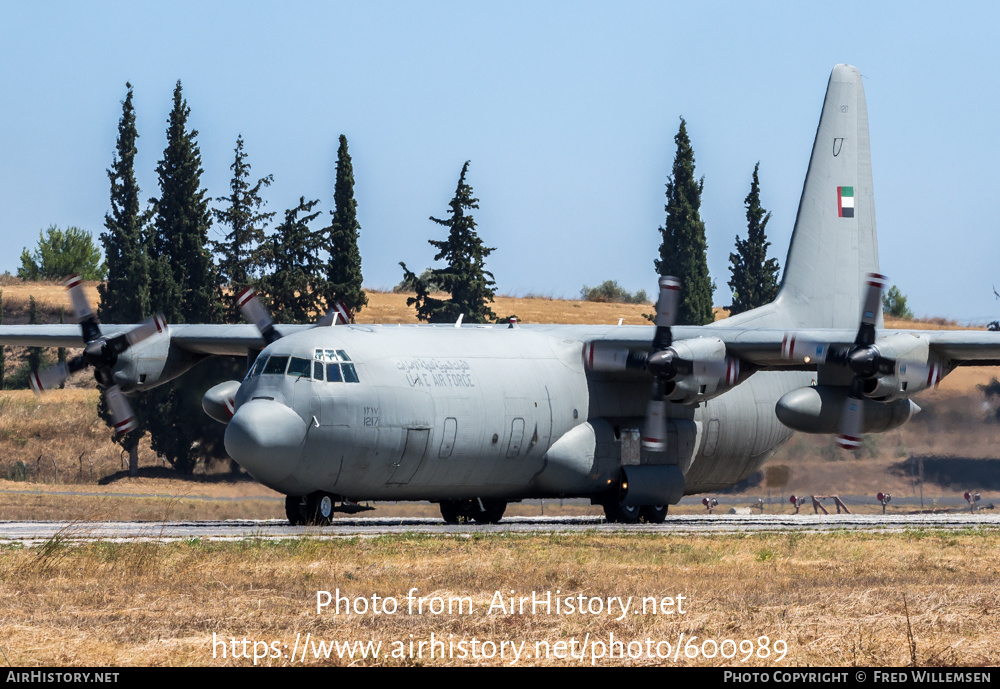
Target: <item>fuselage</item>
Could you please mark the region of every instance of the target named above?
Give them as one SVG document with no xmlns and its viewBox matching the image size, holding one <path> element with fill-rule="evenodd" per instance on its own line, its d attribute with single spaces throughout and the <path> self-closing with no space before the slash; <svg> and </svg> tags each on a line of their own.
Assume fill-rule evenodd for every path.
<svg viewBox="0 0 1000 689">
<path fill-rule="evenodd" d="M 583 342 L 553 330 L 485 326 L 443 327 L 342 326 L 313 329 L 284 337 L 262 351 L 236 396 L 236 411 L 225 438 L 230 454 L 260 481 L 290 496 L 322 491 L 354 500 L 441 500 L 486 497 L 514 500 L 531 497 L 597 495 L 616 483 L 623 465 L 653 463 L 677 464 L 685 474 L 685 493 L 719 489 L 734 483 L 754 472 L 791 433 L 775 419 L 774 406 L 783 393 L 810 382 L 802 372 L 759 372 L 731 391 L 695 407 L 672 405 L 668 451 L 651 457 L 639 449 L 638 440 L 651 380 L 645 374 L 618 381 L 586 372 L 581 354 Z"/>
</svg>

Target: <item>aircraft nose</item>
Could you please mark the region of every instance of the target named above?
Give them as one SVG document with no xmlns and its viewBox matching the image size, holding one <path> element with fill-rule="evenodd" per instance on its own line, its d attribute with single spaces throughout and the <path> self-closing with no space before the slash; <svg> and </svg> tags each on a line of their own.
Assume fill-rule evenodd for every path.
<svg viewBox="0 0 1000 689">
<path fill-rule="evenodd" d="M 273 485 L 282 481 L 292 474 L 298 465 L 302 455 L 307 429 L 306 423 L 291 409 L 282 403 L 271 400 L 254 399 L 240 406 L 227 426 L 225 437 L 225 447 L 231 457 L 258 480 L 266 485 Z"/>
</svg>

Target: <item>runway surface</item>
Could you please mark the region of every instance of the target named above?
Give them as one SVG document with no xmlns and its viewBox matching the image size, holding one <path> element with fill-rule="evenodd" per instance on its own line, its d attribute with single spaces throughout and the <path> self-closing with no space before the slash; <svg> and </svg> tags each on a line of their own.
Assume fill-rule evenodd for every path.
<svg viewBox="0 0 1000 689">
<path fill-rule="evenodd" d="M 345 517 L 326 527 L 292 527 L 280 520 L 255 520 L 164 522 L 82 522 L 14 521 L 0 522 L 0 544 L 34 545 L 54 539 L 67 541 L 128 540 L 172 541 L 197 539 L 218 540 L 370 537 L 388 534 L 416 533 L 434 535 L 571 533 L 595 532 L 602 533 L 670 534 L 796 531 L 801 532 L 820 532 L 836 530 L 850 530 L 866 532 L 900 532 L 906 530 L 950 530 L 979 529 L 1000 530 L 1000 515 L 979 513 L 902 515 L 759 515 L 689 515 L 671 516 L 661 525 L 633 525 L 609 524 L 599 517 L 510 517 L 495 525 L 446 525 L 440 519 L 417 518 L 367 518 Z"/>
</svg>

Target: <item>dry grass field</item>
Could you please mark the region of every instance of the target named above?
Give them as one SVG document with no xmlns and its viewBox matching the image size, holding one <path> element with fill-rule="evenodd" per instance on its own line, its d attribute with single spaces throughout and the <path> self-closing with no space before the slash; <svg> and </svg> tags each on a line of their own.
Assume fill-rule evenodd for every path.
<svg viewBox="0 0 1000 689">
<path fill-rule="evenodd" d="M 792 533 L 757 536 L 655 536 L 585 534 L 573 536 L 429 537 L 418 535 L 332 541 L 137 543 L 66 544 L 55 540 L 39 548 L 0 550 L 0 651 L 14 666 L 244 665 L 579 665 L 844 666 L 992 666 L 1000 662 L 1000 594 L 996 587 L 1000 547 L 995 532 L 948 534 L 913 532 L 898 536 Z M 561 599 L 562 610 L 526 607 L 511 614 L 510 599 L 533 594 Z M 339 614 L 332 604 L 317 615 L 317 591 L 343 596 Z M 632 599 L 624 615 L 614 599 Z M 374 595 L 382 602 L 375 615 Z"/>
</svg>

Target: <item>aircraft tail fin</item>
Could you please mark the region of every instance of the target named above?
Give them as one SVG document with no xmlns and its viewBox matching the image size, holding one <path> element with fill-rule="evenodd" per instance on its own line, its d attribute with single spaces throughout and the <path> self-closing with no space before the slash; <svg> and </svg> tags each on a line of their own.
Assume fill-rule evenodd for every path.
<svg viewBox="0 0 1000 689">
<path fill-rule="evenodd" d="M 836 65 L 830 77 L 778 295 L 772 303 L 733 317 L 719 324 L 729 326 L 856 329 L 861 311 L 866 273 L 879 273 L 867 109 L 860 72 L 850 65 Z"/>
</svg>

